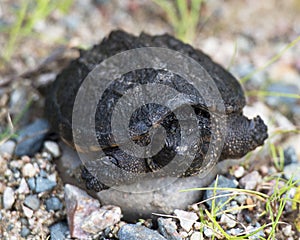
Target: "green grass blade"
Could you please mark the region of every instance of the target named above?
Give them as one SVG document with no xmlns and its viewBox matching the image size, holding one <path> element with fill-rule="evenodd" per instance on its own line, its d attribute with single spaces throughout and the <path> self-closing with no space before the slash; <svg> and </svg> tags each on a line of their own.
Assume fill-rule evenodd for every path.
<svg viewBox="0 0 300 240">
<path fill-rule="evenodd" d="M 261 71 L 265 69 L 278 60 L 284 53 L 295 45 L 300 41 L 300 36 L 297 37 L 297 38 L 290 43 L 282 50 L 268 61 L 267 62 L 267 63 L 263 65 L 264 66 L 258 68 L 244 77 L 239 80 L 241 81 L 239 82 L 244 83 L 249 80 L 252 76 Z"/>
</svg>

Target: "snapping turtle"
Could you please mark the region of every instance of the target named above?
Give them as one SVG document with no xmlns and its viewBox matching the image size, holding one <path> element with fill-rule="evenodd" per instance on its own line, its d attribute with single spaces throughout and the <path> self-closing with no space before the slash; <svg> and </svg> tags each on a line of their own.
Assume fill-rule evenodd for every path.
<svg viewBox="0 0 300 240">
<path fill-rule="evenodd" d="M 169 164 L 176 155 L 187 154 L 178 147 L 182 144 L 181 133 L 182 129 L 176 116 L 169 108 L 155 103 L 148 103 L 135 110 L 130 118 L 128 127 L 131 140 L 136 144 L 143 147 L 155 142 L 153 135 L 149 134 L 151 128 L 161 125 L 165 130 L 164 147 L 156 154 L 150 157 L 135 157 L 123 151 L 118 145 L 114 139 L 110 125 L 113 110 L 116 104 L 125 92 L 141 84 L 161 84 L 173 88 L 189 97 L 188 101 L 193 109 L 197 124 L 195 129 L 187 129 L 191 132 L 195 132 L 197 137 L 191 142 L 185 142 L 186 146 L 191 145 L 195 151 L 194 158 L 184 172 L 176 173 L 172 176 L 190 176 L 206 169 L 209 164 L 203 160 L 209 150 L 209 145 L 212 140 L 225 142 L 219 154 L 211 155 L 215 157 L 209 160 L 213 163 L 230 158 L 240 158 L 250 151 L 261 145 L 267 137 L 267 127 L 259 116 L 251 120 L 244 116 L 242 110 L 246 103 L 242 87 L 232 75 L 219 65 L 213 62 L 210 57 L 201 52 L 167 34 L 156 36 L 152 36 L 142 33 L 138 38 L 123 31 L 114 31 L 99 44 L 94 46 L 91 50 L 82 51 L 79 58 L 72 61 L 68 67 L 59 74 L 51 89 L 46 102 L 46 113 L 53 127 L 69 145 L 74 146 L 72 131 L 72 114 L 76 95 L 83 81 L 96 66 L 108 58 L 126 50 L 145 47 L 161 47 L 177 51 L 197 61 L 210 75 L 217 87 L 223 100 L 224 111 L 220 112 L 214 104 L 217 100 L 213 94 L 207 99 L 203 99 L 190 83 L 180 76 L 165 69 L 144 68 L 131 71 L 114 80 L 107 88 L 101 97 L 102 100 L 98 102 L 95 118 L 95 130 L 98 142 L 111 164 L 129 172 L 138 173 L 156 172 Z M 108 187 L 91 173 L 83 167 L 82 176 L 86 181 L 87 188 L 98 191 Z M 119 184 L 125 184 L 130 181 L 123 175 L 115 182 Z M 178 108 L 183 109 L 187 102 L 183 101 Z M 222 125 L 222 120 L 226 120 L 226 128 Z M 185 121 L 189 121 L 189 116 L 183 116 Z M 156 93 L 163 96 L 164 91 Z M 214 133 L 212 130 L 213 125 L 216 124 Z"/>
</svg>

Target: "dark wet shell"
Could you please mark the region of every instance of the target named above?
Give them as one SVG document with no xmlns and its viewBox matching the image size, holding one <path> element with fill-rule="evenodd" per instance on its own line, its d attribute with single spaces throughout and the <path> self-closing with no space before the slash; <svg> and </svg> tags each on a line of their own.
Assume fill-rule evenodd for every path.
<svg viewBox="0 0 300 240">
<path fill-rule="evenodd" d="M 53 126 L 56 127 L 60 134 L 67 142 L 72 143 L 72 137 L 71 124 L 73 105 L 77 91 L 84 79 L 93 68 L 107 58 L 123 51 L 135 48 L 146 47 L 164 47 L 178 51 L 194 59 L 201 64 L 214 80 L 222 96 L 227 114 L 241 111 L 245 104 L 245 99 L 243 91 L 240 84 L 232 75 L 219 65 L 213 62 L 209 57 L 199 50 L 196 50 L 189 45 L 185 44 L 178 40 L 167 34 L 156 36 L 152 36 L 142 33 L 138 38 L 122 31 L 114 31 L 98 45 L 96 45 L 90 50 L 81 52 L 81 56 L 70 64 L 57 78 L 51 90 L 46 103 L 46 113 L 51 121 Z M 209 99 L 205 99 L 206 103 L 215 102 L 214 95 Z M 200 105 L 206 105 L 200 102 Z"/>
</svg>

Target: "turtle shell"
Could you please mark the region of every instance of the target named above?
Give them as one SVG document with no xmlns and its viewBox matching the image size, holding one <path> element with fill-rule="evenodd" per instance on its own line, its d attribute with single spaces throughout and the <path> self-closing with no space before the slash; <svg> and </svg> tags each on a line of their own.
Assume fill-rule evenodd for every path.
<svg viewBox="0 0 300 240">
<path fill-rule="evenodd" d="M 199 50 L 194 49 L 191 45 L 185 44 L 173 37 L 167 34 L 157 36 L 153 36 L 143 33 L 138 37 L 132 35 L 120 30 L 113 32 L 98 45 L 89 50 L 80 52 L 80 57 L 72 61 L 68 67 L 59 74 L 48 95 L 46 103 L 46 115 L 54 127 L 54 130 L 59 132 L 62 138 L 68 143 L 73 144 L 72 131 L 71 127 L 73 106 L 77 92 L 82 82 L 89 73 L 94 69 L 96 65 L 100 63 L 104 60 L 118 53 L 135 48 L 148 47 L 165 47 L 179 52 L 195 60 L 202 65 L 214 81 L 222 97 L 226 114 L 230 114 L 236 112 L 240 112 L 246 103 L 244 93 L 242 88 L 238 81 L 227 71 L 221 66 L 212 61 L 211 58 Z M 198 106 L 206 108 L 205 105 L 216 102 L 213 95 L 209 99 L 205 99 L 205 104 L 200 96 L 198 99 Z M 190 94 L 189 88 L 184 88 L 185 93 Z"/>
<path fill-rule="evenodd" d="M 160 176 L 188 176 L 204 171 L 218 161 L 228 158 L 239 158 L 262 144 L 267 137 L 267 128 L 259 116 L 251 120 L 242 115 L 242 110 L 246 103 L 243 89 L 237 80 L 226 70 L 201 51 L 181 42 L 169 35 L 151 36 L 144 33 L 137 37 L 121 31 L 114 31 L 100 43 L 89 50 L 80 52 L 80 57 L 72 61 L 69 66 L 58 75 L 49 92 L 46 102 L 46 114 L 51 123 L 54 131 L 58 132 L 64 141 L 74 147 L 72 127 L 72 117 L 74 104 L 78 91 L 86 77 L 102 62 L 110 57 L 122 52 L 133 49 L 147 47 L 155 47 L 166 48 L 177 51 L 199 63 L 210 76 L 218 90 L 219 96 L 213 94 L 201 96 L 196 90 L 195 86 L 179 75 L 165 69 L 143 68 L 128 72 L 106 85 L 96 107 L 95 119 L 95 129 L 91 130 L 96 134 L 98 146 L 88 145 L 88 151 L 101 147 L 106 157 L 96 157 L 114 167 L 112 171 L 106 170 L 105 166 L 99 167 L 99 162 L 94 162 L 92 167 L 83 171 L 83 177 L 86 181 L 88 187 L 98 191 L 102 189 L 106 184 L 94 177 L 94 173 L 90 174 L 91 169 L 100 170 L 102 179 L 111 178 L 117 184 L 131 183 L 137 179 L 134 175 L 117 173 L 119 169 L 125 170 L 132 173 L 154 173 L 168 165 L 176 166 L 171 171 Z M 129 130 L 129 140 L 137 145 L 144 147 L 150 144 L 154 149 L 157 142 L 163 143 L 163 148 L 151 155 L 142 155 L 136 156 L 122 150 L 121 145 L 125 146 L 128 142 L 115 141 L 111 126 L 112 114 L 116 104 L 128 90 L 147 84 L 161 84 L 175 90 L 185 97 L 172 99 L 176 102 L 176 108 L 180 110 L 178 115 L 174 114 L 173 109 L 151 102 L 139 107 L 132 114 L 129 120 L 129 125 L 117 129 Z M 162 126 L 165 130 L 164 134 L 151 134 L 149 133 L 158 126 Z M 132 97 L 134 99 L 140 94 L 154 94 L 150 92 L 142 92 L 136 91 Z M 129 105 L 124 104 L 121 115 L 129 111 Z M 157 94 L 162 96 L 169 94 L 162 88 Z M 182 157 L 180 162 L 172 163 L 175 156 Z M 191 105 L 192 113 L 185 111 L 186 105 Z M 192 115 L 196 117 L 196 124 L 192 124 Z M 223 109 L 219 108 L 220 96 Z M 183 165 L 184 171 L 180 168 L 176 169 L 179 165 Z M 185 122 L 183 126 L 179 124 L 179 120 Z M 225 118 L 228 124 L 223 124 Z M 209 89 L 202 87 L 209 93 Z M 182 133 L 189 133 L 183 137 Z M 193 162 L 185 160 L 191 158 Z"/>
</svg>

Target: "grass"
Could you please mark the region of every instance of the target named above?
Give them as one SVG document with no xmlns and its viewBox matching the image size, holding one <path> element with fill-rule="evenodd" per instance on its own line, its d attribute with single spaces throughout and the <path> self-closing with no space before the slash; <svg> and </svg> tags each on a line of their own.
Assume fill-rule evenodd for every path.
<svg viewBox="0 0 300 240">
<path fill-rule="evenodd" d="M 17 137 L 16 131 L 16 127 L 22 118 L 28 110 L 30 107 L 32 103 L 32 99 L 28 101 L 25 107 L 20 113 L 16 115 L 16 117 L 12 120 L 9 114 L 8 115 L 8 125 L 5 130 L 1 133 L 0 134 L 0 145 L 1 145 L 8 140 L 8 139 Z"/>
<path fill-rule="evenodd" d="M 199 203 L 200 204 L 211 200 L 212 202 L 210 210 L 201 210 L 200 215 L 200 219 L 202 226 L 210 229 L 216 234 L 211 238 L 215 240 L 217 235 L 219 239 L 226 239 L 230 240 L 247 239 L 250 237 L 267 228 L 269 229 L 269 235 L 265 238 L 260 236 L 260 239 L 270 240 L 276 238 L 276 233 L 280 225 L 285 223 L 281 221 L 284 209 L 288 201 L 299 204 L 300 200 L 295 198 L 300 196 L 300 188 L 298 188 L 299 193 L 293 199 L 289 199 L 287 194 L 291 189 L 295 187 L 297 183 L 292 180 L 285 180 L 279 177 L 269 180 L 275 180 L 275 185 L 273 188 L 273 194 L 269 195 L 256 191 L 243 189 L 227 188 L 218 188 L 218 178 L 216 179 L 214 187 L 187 189 L 182 191 L 200 191 L 213 190 L 213 197 Z M 245 226 L 237 221 L 237 225 L 239 225 L 246 230 L 235 237 L 226 232 L 217 219 L 222 214 L 229 213 L 236 210 L 241 211 L 245 209 L 252 209 L 256 207 L 255 211 L 261 211 L 260 217 L 265 217 L 269 222 L 260 227 L 255 229 L 251 232 L 247 231 Z M 260 208 L 260 204 L 250 204 L 225 210 L 222 210 L 226 204 L 227 204 L 232 200 L 234 200 L 235 196 L 239 195 L 243 194 L 255 199 L 263 203 L 264 208 Z M 216 204 L 216 199 L 225 196 L 230 196 L 230 198 L 225 202 L 219 205 Z M 280 182 L 285 182 L 284 186 L 280 187 Z M 219 194 L 222 190 L 225 194 Z"/>
<path fill-rule="evenodd" d="M 168 0 L 151 0 L 156 4 L 165 12 L 168 21 L 172 27 L 174 31 L 174 35 L 181 40 L 188 43 L 192 43 L 195 38 L 197 31 L 197 27 L 200 20 L 201 14 L 200 16 L 201 7 L 205 1 L 203 0 L 189 0 L 191 1 L 183 0 L 176 0 L 172 1 Z"/>
<path fill-rule="evenodd" d="M 34 27 L 38 21 L 44 20 L 48 18 L 50 14 L 57 10 L 65 14 L 70 8 L 73 3 L 73 0 L 66 0 L 62 1 L 58 0 L 23 0 L 14 12 L 13 9 L 9 9 L 13 12 L 15 18 L 15 22 L 7 28 L 0 29 L 0 33 L 8 33 L 8 40 L 1 53 L 1 58 L 5 63 L 9 62 L 13 54 L 23 38 L 30 36 L 32 37 L 34 32 Z"/>
</svg>

